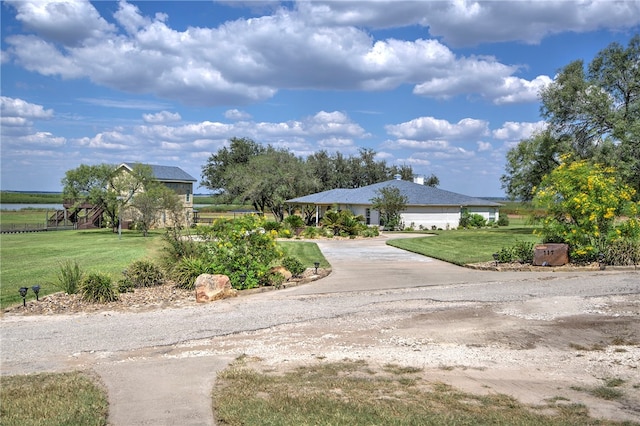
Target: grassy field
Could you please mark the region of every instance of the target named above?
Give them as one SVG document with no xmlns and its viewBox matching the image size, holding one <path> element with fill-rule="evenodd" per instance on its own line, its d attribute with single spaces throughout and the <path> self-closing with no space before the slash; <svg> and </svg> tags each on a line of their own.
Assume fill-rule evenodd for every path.
<svg viewBox="0 0 640 426">
<path fill-rule="evenodd" d="M 35 204 L 61 204 L 63 201 L 61 193 L 41 193 L 37 192 L 29 193 L 5 191 L 0 191 L 0 203 L 12 203 Z"/>
<path fill-rule="evenodd" d="M 142 258 L 152 258 L 158 255 L 162 247 L 161 231 L 151 232 L 149 237 L 143 237 L 141 233 L 123 230 L 121 239 L 110 230 L 101 229 L 97 230 L 44 232 L 20 234 L 0 234 L 0 256 L 2 260 L 0 267 L 0 309 L 18 303 L 22 300 L 18 292 L 19 288 L 23 286 L 30 287 L 34 285 L 41 285 L 41 295 L 60 291 L 55 285 L 60 263 L 66 259 L 76 260 L 85 272 L 102 272 L 110 274 L 115 280 L 121 277 L 122 270 L 133 261 Z M 36 298 L 34 294 L 29 290 L 28 299 Z"/>
<path fill-rule="evenodd" d="M 108 229 L 83 231 L 66 231 L 23 234 L 0 234 L 0 309 L 22 302 L 17 289 L 23 286 L 41 285 L 41 296 L 59 291 L 56 285 L 60 262 L 67 259 L 76 260 L 85 272 L 107 272 L 116 280 L 121 277 L 121 273 L 132 261 L 142 258 L 153 258 L 159 256 L 163 244 L 161 231 L 152 232 L 146 239 L 138 232 L 123 231 L 122 239 Z M 512 246 L 516 241 L 528 241 L 537 242 L 539 238 L 532 234 L 533 228 L 520 219 L 512 219 L 512 226 L 477 230 L 439 231 L 436 236 L 390 241 L 390 245 L 457 264 L 473 263 L 492 260 L 492 254 L 504 247 Z M 317 260 L 324 268 L 330 267 L 315 243 L 284 240 L 281 244 L 287 254 L 297 256 L 305 266 L 311 267 Z M 43 212 L 23 210 L 19 212 L 1 212 L 3 220 L 16 214 L 15 220 L 42 217 Z M 34 294 L 30 291 L 27 298 L 35 298 Z"/>
<path fill-rule="evenodd" d="M 51 208 L 50 210 L 29 208 L 30 209 L 12 210 L 0 210 L 0 224 L 4 227 L 11 225 L 34 224 L 38 224 L 45 225 L 49 216 L 53 215 L 54 212 Z"/>
<path fill-rule="evenodd" d="M 49 373 L 21 376 L 0 376 L 0 399 L 2 403 L 0 409 L 0 423 L 4 426 L 66 425 L 101 426 L 107 424 L 108 404 L 106 391 L 101 387 L 97 385 L 95 379 L 79 372 L 57 374 Z"/>
</svg>

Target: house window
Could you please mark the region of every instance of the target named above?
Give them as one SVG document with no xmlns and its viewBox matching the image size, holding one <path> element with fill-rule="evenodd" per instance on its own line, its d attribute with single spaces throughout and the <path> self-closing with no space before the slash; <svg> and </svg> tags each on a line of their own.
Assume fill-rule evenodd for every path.
<svg viewBox="0 0 640 426">
<path fill-rule="evenodd" d="M 187 190 L 186 195 L 186 201 L 189 202 L 190 200 L 190 192 L 191 191 Z"/>
<path fill-rule="evenodd" d="M 371 217 L 371 210 L 370 208 L 366 208 L 365 212 L 366 222 L 367 225 L 370 225 Z"/>
</svg>

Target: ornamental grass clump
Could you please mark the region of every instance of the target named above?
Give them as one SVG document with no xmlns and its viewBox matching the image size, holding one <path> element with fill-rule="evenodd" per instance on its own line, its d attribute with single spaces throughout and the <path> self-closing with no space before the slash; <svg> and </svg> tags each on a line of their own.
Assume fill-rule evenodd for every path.
<svg viewBox="0 0 640 426">
<path fill-rule="evenodd" d="M 176 287 L 187 290 L 195 290 L 195 280 L 202 274 L 209 274 L 213 273 L 212 266 L 209 262 L 202 258 L 196 257 L 184 257 L 176 264 L 172 270 L 171 275 Z"/>
<path fill-rule="evenodd" d="M 66 293 L 69 294 L 77 294 L 81 282 L 82 281 L 83 273 L 77 261 L 68 259 L 60 262 L 56 286 Z"/>
<path fill-rule="evenodd" d="M 106 303 L 118 300 L 118 293 L 113 284 L 112 279 L 109 275 L 102 273 L 89 273 L 82 281 L 79 290 L 83 300 L 94 303 Z"/>
<path fill-rule="evenodd" d="M 150 287 L 160 285 L 164 283 L 164 275 L 160 267 L 151 261 L 147 260 L 136 260 L 123 272 L 125 279 L 131 283 L 136 288 Z"/>
</svg>

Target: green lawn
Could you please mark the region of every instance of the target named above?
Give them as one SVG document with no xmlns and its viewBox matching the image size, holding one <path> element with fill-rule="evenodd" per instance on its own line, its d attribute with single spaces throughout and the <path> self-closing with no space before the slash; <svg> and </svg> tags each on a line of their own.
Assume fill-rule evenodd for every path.
<svg viewBox="0 0 640 426">
<path fill-rule="evenodd" d="M 315 262 L 319 262 L 321 268 L 327 268 L 331 266 L 324 257 L 317 244 L 312 242 L 292 241 L 281 241 L 278 243 L 283 249 L 286 256 L 294 256 L 307 268 L 313 267 Z"/>
<path fill-rule="evenodd" d="M 121 273 L 132 261 L 142 258 L 155 256 L 162 249 L 162 231 L 152 232 L 149 237 L 144 238 L 140 232 L 123 231 L 121 240 L 112 230 L 102 229 L 98 230 L 74 231 L 58 231 L 16 234 L 0 234 L 0 309 L 18 303 L 22 300 L 18 292 L 19 287 L 41 286 L 40 296 L 59 291 L 54 285 L 61 261 L 68 259 L 76 260 L 84 272 L 102 272 L 110 274 L 115 280 L 121 278 Z M 28 291 L 28 300 L 36 298 L 32 291 Z"/>
<path fill-rule="evenodd" d="M 406 239 L 389 240 L 389 245 L 413 252 L 459 265 L 489 261 L 493 260 L 492 254 L 504 247 L 512 247 L 517 241 L 540 242 L 540 237 L 533 234 L 534 227 L 528 226 L 521 221 L 508 227 L 462 230 L 439 231 L 429 236 Z"/>
<path fill-rule="evenodd" d="M 20 210 L 0 210 L 0 224 L 4 227 L 11 225 L 36 224 L 46 225 L 47 220 L 54 212 L 54 210 L 38 209 L 22 209 Z"/>
</svg>

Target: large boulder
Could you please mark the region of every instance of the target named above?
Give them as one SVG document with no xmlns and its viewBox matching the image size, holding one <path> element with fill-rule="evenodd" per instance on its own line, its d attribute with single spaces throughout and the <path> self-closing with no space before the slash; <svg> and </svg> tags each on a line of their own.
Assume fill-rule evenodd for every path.
<svg viewBox="0 0 640 426">
<path fill-rule="evenodd" d="M 199 303 L 205 303 L 238 295 L 236 290 L 232 288 L 230 280 L 228 276 L 219 274 L 201 274 L 195 281 L 196 301 Z"/>
</svg>

